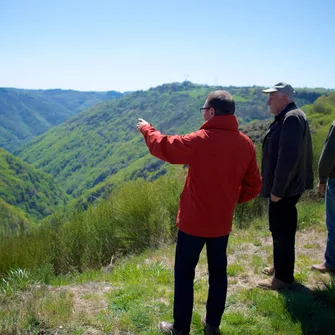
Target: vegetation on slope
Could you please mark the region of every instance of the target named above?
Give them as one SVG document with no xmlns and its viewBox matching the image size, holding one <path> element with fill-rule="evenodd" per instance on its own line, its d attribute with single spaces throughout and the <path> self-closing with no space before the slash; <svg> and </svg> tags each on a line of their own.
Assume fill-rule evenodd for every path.
<svg viewBox="0 0 335 335">
<path fill-rule="evenodd" d="M 29 228 L 30 224 L 25 212 L 21 209 L 8 204 L 4 200 L 0 198 L 0 234 L 3 234 L 3 236 L 7 236 L 15 233 L 20 232 Z"/>
<path fill-rule="evenodd" d="M 36 221 L 52 213 L 58 208 L 62 206 L 67 202 L 68 198 L 55 183 L 50 175 L 40 171 L 11 154 L 0 148 L 0 198 L 1 202 L 0 211 L 0 230 L 5 227 L 11 227 L 20 226 L 27 221 Z M 12 220 L 14 213 L 16 218 Z M 26 218 L 22 217 L 25 212 Z"/>
<path fill-rule="evenodd" d="M 22 238 L 28 238 L 27 245 L 41 245 L 41 255 L 34 249 L 33 254 L 29 254 L 27 246 L 26 252 L 28 263 L 27 267 L 39 265 L 42 256 L 51 262 L 56 272 L 68 271 L 73 268 L 81 269 L 88 267 L 105 263 L 117 250 L 121 252 L 153 246 L 150 241 L 154 243 L 160 240 L 159 235 L 165 238 L 166 224 L 173 227 L 180 192 L 182 187 L 185 170 L 181 167 L 169 166 L 174 170 L 171 174 L 159 179 L 154 183 L 139 180 L 133 183 L 123 183 L 119 190 L 114 190 L 107 200 L 100 199 L 95 206 L 89 206 L 87 212 L 83 211 L 66 212 L 59 213 L 48 218 L 32 235 L 24 235 L 18 238 L 19 243 L 9 239 L 3 251 L 4 255 L 8 252 L 14 254 L 20 249 L 16 244 L 24 245 Z M 335 92 L 326 97 L 320 97 L 314 105 L 306 107 L 313 133 L 315 179 L 317 179 L 317 163 L 326 134 L 332 121 L 335 117 Z M 260 217 L 266 212 L 266 205 L 260 198 L 237 207 L 234 220 L 239 226 L 243 226 L 251 217 L 255 218 Z M 21 166 L 15 157 L 9 155 L 2 151 L 6 164 L 11 163 L 13 171 L 21 171 L 21 176 L 26 176 L 27 165 Z M 5 259 L 7 263 L 0 266 L 0 273 L 20 265 L 16 263 L 8 263 L 8 259 L 14 259 L 8 255 Z M 32 189 L 21 189 L 21 193 L 13 196 L 13 201 L 26 196 Z M 13 183 L 10 189 L 17 190 L 22 181 L 18 180 L 17 185 Z M 144 239 L 140 233 L 145 226 L 148 230 Z M 5 179 L 16 181 L 17 176 L 10 176 Z M 112 242 L 102 236 L 112 236 Z M 50 245 L 55 245 L 55 249 L 50 249 Z M 33 176 L 34 180 L 38 182 L 38 177 Z M 27 182 L 27 177 L 22 178 Z M 10 199 L 9 195 L 4 199 Z M 37 242 L 31 243 L 31 239 Z M 141 146 L 145 148 L 143 142 Z M 177 178 L 178 173 L 181 177 Z M 5 167 L 1 168 L 6 171 Z M 129 234 L 133 234 L 131 238 Z"/>
<path fill-rule="evenodd" d="M 12 153 L 19 148 L 20 144 L 24 143 L 43 133 L 49 129 L 63 122 L 78 113 L 87 108 L 107 100 L 120 97 L 122 94 L 114 91 L 106 92 L 82 92 L 70 90 L 30 90 L 7 88 L 0 88 L 0 147 L 4 148 Z"/>
<path fill-rule="evenodd" d="M 112 186 L 127 180 L 134 180 L 140 177 L 151 180 L 168 172 L 171 167 L 149 155 L 142 138 L 135 130 L 135 125 L 139 117 L 146 119 L 165 134 L 183 134 L 198 129 L 203 122 L 202 115 L 198 112 L 209 92 L 218 88 L 184 82 L 164 85 L 145 91 L 140 91 L 129 94 L 119 99 L 106 102 L 91 108 L 35 139 L 24 147 L 19 153 L 20 157 L 46 172 L 51 174 L 63 189 L 69 194 L 75 197 L 82 195 L 87 196 L 97 197 Z M 242 123 L 255 119 L 263 119 L 269 117 L 266 105 L 266 98 L 259 87 L 222 87 L 232 93 L 237 103 L 237 116 Z M 310 103 L 326 90 L 305 90 L 298 91 L 297 99 L 302 103 Z"/>
<path fill-rule="evenodd" d="M 125 181 L 141 178 L 148 180 L 153 180 L 165 174 L 176 175 L 182 171 L 183 167 L 172 166 L 154 158 L 149 154 L 141 136 L 135 132 L 133 123 L 128 122 L 128 116 L 123 114 L 119 111 L 118 116 L 107 118 L 110 113 L 109 104 L 115 107 L 114 102 L 109 101 L 106 105 L 102 104 L 63 125 L 59 137 L 58 128 L 46 135 L 46 141 L 38 142 L 29 149 L 35 153 L 34 159 L 42 169 L 43 165 L 48 171 L 64 182 L 67 192 L 75 196 L 81 195 L 78 202 L 86 209 L 89 202 L 95 201 L 103 194 L 108 194 Z M 23 176 L 25 172 L 33 168 L 27 165 L 20 167 L 23 163 L 6 153 L 3 149 L 0 154 L 2 167 L 1 181 L 3 186 L 1 190 L 1 226 L 3 231 L 15 227 L 26 227 L 26 221 L 35 221 L 52 213 L 58 206 L 67 202 L 68 197 L 55 186 L 49 176 L 44 175 L 43 190 L 39 188 L 35 192 L 36 177 L 30 178 L 36 172 Z M 334 116 L 334 93 L 330 93 L 328 97 L 322 96 L 314 104 L 303 107 L 308 115 L 313 133 L 314 151 L 315 155 L 314 162 L 315 169 L 319 155 L 330 124 Z M 266 131 L 269 121 L 254 121 L 241 128 L 257 142 L 262 139 Z M 165 122 L 165 126 L 169 129 L 174 126 L 179 127 L 175 132 L 182 132 L 189 118 L 182 122 L 158 120 L 156 113 L 152 113 L 151 117 L 158 125 Z M 181 85 L 162 87 L 158 88 L 164 92 L 167 88 L 177 90 L 181 86 L 185 93 L 185 86 L 203 90 L 212 88 L 195 86 L 189 83 L 185 83 Z M 177 94 L 163 93 L 169 95 L 171 99 L 187 99 Z M 120 100 L 121 104 L 128 105 L 128 99 L 137 100 L 129 95 L 125 101 Z M 113 132 L 121 124 L 125 127 L 123 132 Z M 192 116 L 201 124 L 201 113 Z M 160 95 L 153 89 L 153 95 L 158 101 Z M 137 92 L 135 96 L 143 97 L 143 92 Z M 258 144 L 258 157 L 262 151 Z M 50 149 L 46 151 L 42 144 Z M 95 112 L 101 107 L 101 112 Z M 79 125 L 83 130 L 78 130 Z M 49 195 L 50 191 L 55 195 Z M 203 91 L 202 95 L 208 94 Z M 59 152 L 59 156 L 54 152 Z M 101 124 L 105 125 L 104 129 Z"/>
<path fill-rule="evenodd" d="M 164 177 L 153 183 L 143 182 L 131 182 L 112 198 L 105 202 L 97 203 L 84 213 L 78 213 L 71 217 L 55 219 L 39 233 L 12 238 L 0 247 L 2 258 L 0 268 L 11 263 L 12 267 L 3 274 L 0 284 L 0 332 L 7 334 L 19 334 L 27 332 L 34 334 L 84 335 L 91 334 L 103 335 L 110 334 L 158 335 L 157 322 L 163 320 L 172 321 L 173 297 L 173 269 L 174 247 L 165 247 L 157 251 L 151 250 L 175 238 L 175 228 L 170 216 L 175 214 L 178 195 L 174 194 L 175 186 L 170 184 L 173 180 L 160 185 Z M 228 272 L 229 286 L 226 308 L 221 327 L 224 334 L 290 334 L 294 335 L 311 334 L 331 334 L 334 329 L 335 298 L 335 282 L 326 274 L 320 275 L 309 270 L 312 263 L 322 260 L 326 234 L 324 225 L 320 224 L 323 216 L 324 206 L 322 202 L 312 203 L 306 199 L 298 205 L 299 217 L 299 229 L 297 237 L 296 288 L 279 292 L 264 291 L 256 287 L 257 281 L 264 278 L 262 268 L 270 264 L 272 247 L 265 216 L 249 215 L 244 224 L 235 226 L 228 245 Z M 204 314 L 208 288 L 206 256 L 203 251 L 195 276 L 195 307 L 192 325 L 192 334 L 203 334 L 200 318 Z M 119 258 L 126 255 L 142 252 L 149 249 L 138 257 Z M 109 264 L 102 272 L 100 266 Z M 59 274 L 70 270 L 71 274 Z M 240 215 L 238 206 L 236 215 Z"/>
</svg>

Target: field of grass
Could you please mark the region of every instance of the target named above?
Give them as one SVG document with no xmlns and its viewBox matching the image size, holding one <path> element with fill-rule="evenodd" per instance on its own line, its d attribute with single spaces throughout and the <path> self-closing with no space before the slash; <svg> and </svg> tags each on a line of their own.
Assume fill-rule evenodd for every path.
<svg viewBox="0 0 335 335">
<path fill-rule="evenodd" d="M 108 266 L 98 270 L 55 276 L 47 266 L 41 269 L 38 274 L 27 270 L 12 270 L 2 280 L 0 288 L 0 335 L 28 334 L 71 335 L 133 334 L 158 335 L 157 325 L 160 320 L 172 321 L 174 244 L 114 261 Z M 228 249 L 228 294 L 226 308 L 222 321 L 221 329 L 224 334 L 335 334 L 335 280 L 328 274 L 319 274 L 310 270 L 311 265 L 322 261 L 326 236 L 326 231 L 323 221 L 324 211 L 323 202 L 308 203 L 303 201 L 299 206 L 299 230 L 297 234 L 296 261 L 296 287 L 278 292 L 264 291 L 256 287 L 258 281 L 266 277 L 262 272 L 263 267 L 271 264 L 272 254 L 272 245 L 265 217 L 254 220 L 249 228 L 235 228 L 230 237 Z M 205 312 L 205 306 L 207 295 L 207 268 L 204 249 L 196 271 L 195 285 L 195 301 L 191 334 L 202 334 L 201 317 Z"/>
</svg>

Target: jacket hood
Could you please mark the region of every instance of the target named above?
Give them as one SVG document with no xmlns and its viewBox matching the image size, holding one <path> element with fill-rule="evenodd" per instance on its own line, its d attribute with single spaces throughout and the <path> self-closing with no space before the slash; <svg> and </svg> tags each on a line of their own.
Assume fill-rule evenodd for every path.
<svg viewBox="0 0 335 335">
<path fill-rule="evenodd" d="M 235 115 L 221 115 L 219 116 L 215 116 L 209 120 L 205 121 L 201 127 L 199 128 L 202 129 L 221 129 L 231 131 L 237 131 L 238 129 L 238 123 L 237 119 Z"/>
</svg>

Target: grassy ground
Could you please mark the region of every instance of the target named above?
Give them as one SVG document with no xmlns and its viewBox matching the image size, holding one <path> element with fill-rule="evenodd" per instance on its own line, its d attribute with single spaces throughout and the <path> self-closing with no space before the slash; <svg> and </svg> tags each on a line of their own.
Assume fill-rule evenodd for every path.
<svg viewBox="0 0 335 335">
<path fill-rule="evenodd" d="M 21 270 L 12 271 L 2 286 L 0 297 L 0 334 L 98 335 L 107 334 L 160 334 L 156 324 L 161 320 L 172 321 L 174 244 L 123 260 L 109 266 L 102 270 L 49 278 L 47 268 L 44 283 L 36 283 L 28 272 Z M 266 277 L 262 272 L 263 267 L 271 264 L 272 254 L 272 246 L 265 219 L 255 221 L 251 228 L 243 230 L 235 229 L 231 235 L 228 250 L 228 269 L 229 283 L 226 309 L 222 320 L 221 329 L 224 334 L 335 334 L 335 281 L 329 275 L 312 272 L 310 266 L 323 260 L 326 232 L 323 222 L 323 203 L 316 203 L 307 207 L 302 203 L 300 207 L 300 229 L 297 234 L 296 261 L 296 279 L 299 284 L 295 288 L 279 292 L 265 291 L 255 287 L 258 281 Z M 196 271 L 195 288 L 195 301 L 191 334 L 203 334 L 200 318 L 204 314 L 207 295 L 207 274 L 206 255 L 204 250 Z"/>
</svg>

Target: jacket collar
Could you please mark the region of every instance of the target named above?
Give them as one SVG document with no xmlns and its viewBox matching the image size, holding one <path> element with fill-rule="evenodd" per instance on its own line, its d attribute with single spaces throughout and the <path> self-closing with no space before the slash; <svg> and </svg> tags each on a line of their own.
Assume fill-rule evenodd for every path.
<svg viewBox="0 0 335 335">
<path fill-rule="evenodd" d="M 290 103 L 281 111 L 275 116 L 275 120 L 277 121 L 284 117 L 286 113 L 292 110 L 297 109 L 296 103 L 292 102 Z"/>
<path fill-rule="evenodd" d="M 211 119 L 204 122 L 200 128 L 201 129 L 219 129 L 231 131 L 237 131 L 238 129 L 238 123 L 237 119 L 235 115 L 223 115 L 219 116 L 215 116 L 211 118 Z"/>
</svg>

